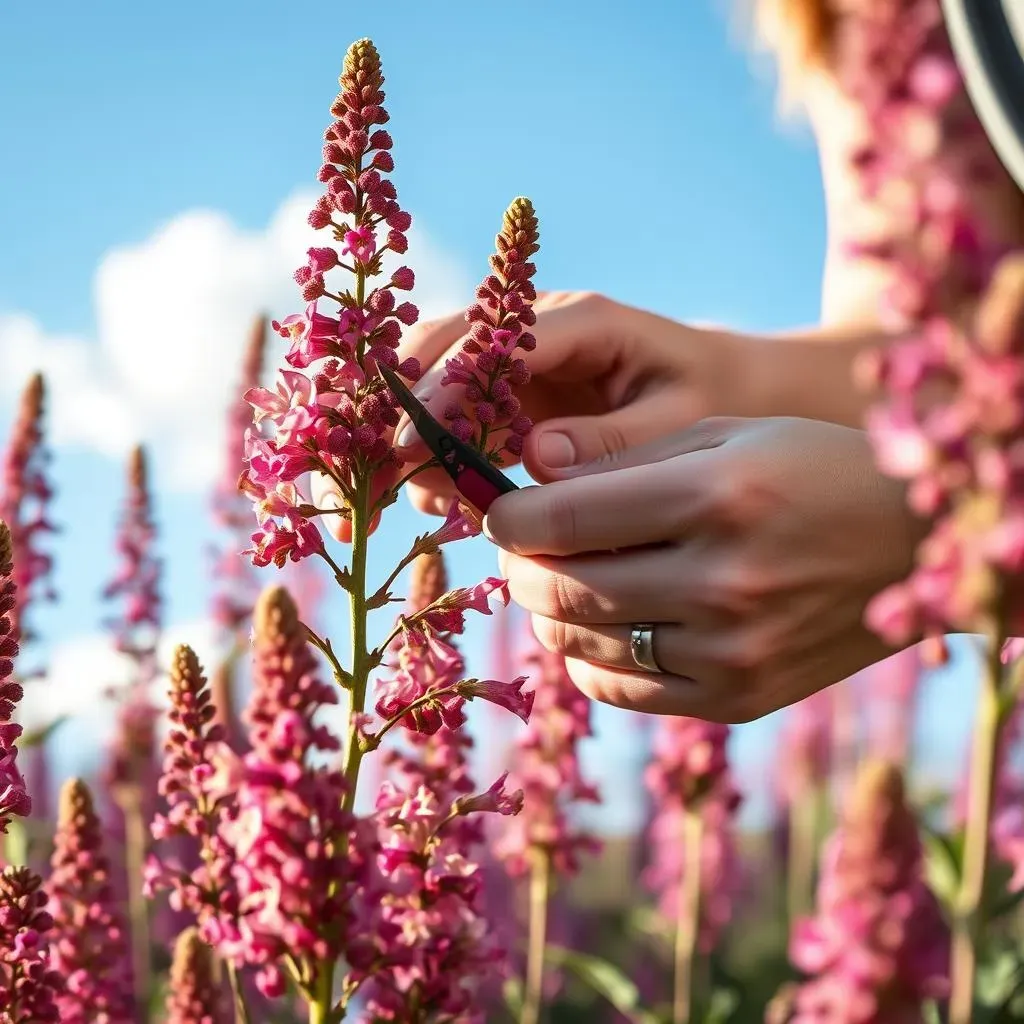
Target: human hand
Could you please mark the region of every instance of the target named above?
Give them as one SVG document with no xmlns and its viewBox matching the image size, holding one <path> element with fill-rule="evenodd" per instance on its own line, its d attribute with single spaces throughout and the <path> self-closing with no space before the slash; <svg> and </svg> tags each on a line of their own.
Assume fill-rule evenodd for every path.
<svg viewBox="0 0 1024 1024">
<path fill-rule="evenodd" d="M 846 427 L 804 419 L 710 419 L 653 444 L 610 456 L 595 465 L 560 471 L 558 481 L 501 496 L 489 509 L 485 531 L 502 548 L 501 563 L 514 600 L 532 613 L 535 631 L 545 646 L 566 656 L 568 672 L 578 687 L 594 699 L 633 710 L 737 723 L 752 720 L 794 702 L 893 653 L 862 624 L 866 603 L 886 585 L 907 576 L 923 526 L 908 512 L 902 485 L 878 474 L 866 434 Z M 630 652 L 630 629 L 634 623 L 655 623 L 655 653 L 664 675 L 638 671 Z"/>
<path fill-rule="evenodd" d="M 535 350 L 522 354 L 533 375 L 530 383 L 517 391 L 525 413 L 538 425 L 526 439 L 523 460 L 532 477 L 544 483 L 564 465 L 583 463 L 667 435 L 705 416 L 724 411 L 746 415 L 753 398 L 749 394 L 764 362 L 749 358 L 742 338 L 717 330 L 693 328 L 592 293 L 558 292 L 541 294 L 534 306 L 538 321 L 532 329 L 538 340 Z M 439 387 L 446 359 L 457 352 L 466 334 L 467 323 L 461 314 L 414 327 L 404 340 L 399 357 L 416 356 L 427 370 L 413 390 L 439 420 L 452 395 Z M 415 507 L 426 512 L 445 515 L 455 494 L 450 478 L 439 469 L 421 473 L 405 487 Z M 400 454 L 409 469 L 426 461 L 430 454 L 404 416 L 396 431 Z M 332 485 L 322 477 L 314 480 L 313 502 L 320 507 L 330 506 Z M 336 515 L 328 522 L 338 537 L 347 527 L 346 522 Z"/>
</svg>

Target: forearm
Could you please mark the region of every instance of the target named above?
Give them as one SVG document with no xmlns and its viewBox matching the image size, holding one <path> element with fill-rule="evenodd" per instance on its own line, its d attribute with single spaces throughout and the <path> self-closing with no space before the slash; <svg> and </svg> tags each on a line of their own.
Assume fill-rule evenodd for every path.
<svg viewBox="0 0 1024 1024">
<path fill-rule="evenodd" d="M 745 336 L 737 339 L 746 387 L 745 414 L 757 417 L 792 416 L 836 423 L 854 427 L 862 426 L 865 411 L 871 400 L 871 394 L 855 380 L 855 362 L 860 355 L 892 343 L 897 336 L 871 327 L 829 325 L 798 332 L 767 336 Z"/>
</svg>

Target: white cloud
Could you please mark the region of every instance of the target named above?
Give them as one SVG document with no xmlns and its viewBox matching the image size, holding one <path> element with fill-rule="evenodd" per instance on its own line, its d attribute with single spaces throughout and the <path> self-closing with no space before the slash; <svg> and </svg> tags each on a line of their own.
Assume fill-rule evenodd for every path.
<svg viewBox="0 0 1024 1024">
<path fill-rule="evenodd" d="M 150 445 L 167 488 L 191 492 L 205 487 L 217 473 L 224 411 L 236 384 L 242 350 L 252 317 L 263 310 L 278 318 L 303 307 L 290 276 L 310 245 L 323 244 L 323 233 L 314 233 L 304 221 L 316 193 L 301 193 L 283 202 L 264 231 L 243 231 L 221 212 L 199 210 L 182 213 L 141 244 L 108 252 L 95 273 L 96 338 L 49 336 L 36 320 L 26 315 L 0 316 L 0 401 L 12 399 L 30 373 L 40 370 L 46 375 L 51 394 L 50 421 L 54 444 L 92 449 L 110 457 L 121 457 L 138 441 Z M 409 252 L 400 259 L 418 272 L 414 297 L 426 318 L 452 311 L 468 300 L 472 283 L 450 257 L 440 251 L 413 225 Z M 270 364 L 279 364 L 283 344 Z"/>
</svg>

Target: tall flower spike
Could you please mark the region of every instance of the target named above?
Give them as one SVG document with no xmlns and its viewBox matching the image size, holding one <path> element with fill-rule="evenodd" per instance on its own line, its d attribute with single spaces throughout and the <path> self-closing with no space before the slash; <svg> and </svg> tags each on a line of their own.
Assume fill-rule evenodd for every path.
<svg viewBox="0 0 1024 1024">
<path fill-rule="evenodd" d="M 213 493 L 212 506 L 213 517 L 223 539 L 223 547 L 213 550 L 213 616 L 216 623 L 226 634 L 233 647 L 244 646 L 246 627 L 259 591 L 259 580 L 241 553 L 248 542 L 252 515 L 251 501 L 238 490 L 239 475 L 244 469 L 244 437 L 252 418 L 252 407 L 238 395 L 234 395 L 226 417 L 225 445 L 221 474 Z M 253 322 L 243 356 L 240 378 L 243 393 L 260 386 L 267 338 L 267 320 L 259 315 Z"/>
<path fill-rule="evenodd" d="M 275 391 L 255 387 L 244 396 L 254 410 L 255 427 L 267 421 L 273 429 L 265 438 L 252 428 L 246 435 L 247 467 L 241 485 L 254 501 L 259 527 L 250 550 L 255 565 L 284 564 L 324 551 L 323 539 L 313 517 L 323 514 L 351 516 L 355 497 L 356 480 L 368 480 L 374 501 L 389 490 L 400 464 L 389 435 L 399 419 L 397 401 L 372 368 L 381 361 L 412 380 L 421 372 L 415 358 L 399 363 L 397 351 L 403 328 L 418 320 L 417 306 L 396 296 L 414 286 L 413 270 L 401 266 L 374 288 L 373 279 L 384 277 L 384 256 L 406 253 L 411 216 L 400 207 L 394 183 L 386 176 L 394 167 L 391 136 L 379 126 L 387 123 L 380 58 L 371 41 L 363 39 L 349 47 L 340 79 L 341 92 L 330 109 L 335 119 L 325 132 L 324 163 L 318 175 L 327 188 L 308 217 L 314 229 L 330 229 L 337 245 L 309 248 L 307 262 L 294 276 L 308 305 L 305 312 L 272 324 L 291 344 L 285 360 L 295 369 L 281 371 Z M 295 482 L 312 469 L 331 477 L 343 497 L 342 509 L 316 510 Z M 329 290 L 326 276 L 340 270 L 355 274 L 355 287 Z M 318 307 L 323 301 L 338 305 L 330 316 Z M 298 371 L 316 366 L 309 376 Z"/>
<path fill-rule="evenodd" d="M 770 1020 L 827 1020 L 842 1024 L 872 1024 L 879 1021 L 918 1020 L 923 1000 L 943 997 L 948 990 L 948 933 L 938 906 L 923 878 L 922 853 L 915 819 L 906 802 L 901 772 L 885 761 L 865 761 L 850 795 L 841 824 L 823 851 L 816 917 L 799 921 L 791 936 L 790 956 L 795 966 L 812 977 L 773 1010 Z"/>
<path fill-rule="evenodd" d="M 156 529 L 153 518 L 146 455 L 141 447 L 136 447 L 131 453 L 128 464 L 128 487 L 116 542 L 120 563 L 115 576 L 104 590 L 104 600 L 121 603 L 120 614 L 110 621 L 118 650 L 129 657 L 135 664 L 132 683 L 147 687 L 157 676 L 156 648 L 162 620 L 162 601 L 160 591 L 161 562 L 155 554 Z"/>
<path fill-rule="evenodd" d="M 17 705 L 23 694 L 22 686 L 14 680 L 14 660 L 19 651 L 18 636 L 16 621 L 18 597 L 13 559 L 13 547 L 11 531 L 5 522 L 0 519 L 0 834 L 5 834 L 12 817 L 30 815 L 32 804 L 16 762 L 17 756 L 16 742 L 22 733 L 22 727 L 12 720 Z"/>
<path fill-rule="evenodd" d="M 0 874 L 0 1024 L 46 1024 L 63 1021 L 57 1001 L 65 986 L 63 976 L 51 966 L 49 934 L 53 926 L 53 919 L 46 909 L 47 897 L 42 887 L 42 880 L 27 868 L 7 867 Z"/>
<path fill-rule="evenodd" d="M 470 307 L 465 316 L 471 327 L 460 352 L 448 360 L 441 386 L 458 386 L 462 393 L 444 409 L 453 435 L 469 442 L 500 464 L 502 450 L 517 456 L 522 450 L 524 436 L 533 428 L 530 419 L 521 413 L 520 401 L 513 393 L 514 387 L 527 383 L 531 374 L 524 360 L 514 354 L 517 349 L 527 353 L 536 347 L 536 337 L 526 330 L 537 322 L 532 305 L 537 293 L 531 280 L 537 268 L 529 259 L 539 250 L 538 224 L 531 201 L 519 196 L 506 210 L 501 231 L 496 238 L 496 253 L 490 257 L 492 272 L 477 289 L 477 303 Z"/>
<path fill-rule="evenodd" d="M 127 930 L 116 903 L 108 859 L 104 851 L 103 828 L 95 811 L 90 791 L 81 779 L 71 779 L 62 788 L 49 883 L 49 911 L 55 921 L 51 941 L 53 967 L 66 980 L 66 991 L 58 997 L 61 1024 L 91 1024 L 99 1019 L 111 1024 L 134 1024 L 136 1018 L 132 982 L 132 968 Z"/>
<path fill-rule="evenodd" d="M 644 882 L 658 895 L 661 912 L 670 920 L 677 920 L 681 889 L 686 883 L 686 871 L 692 866 L 684 862 L 684 817 L 691 813 L 701 820 L 699 856 L 700 893 L 697 946 L 700 953 L 710 953 L 731 917 L 738 879 L 738 859 L 735 843 L 735 814 L 742 800 L 730 773 L 727 754 L 730 726 L 693 719 L 665 717 L 658 724 L 651 761 L 644 776 L 657 809 L 649 831 L 653 856 L 644 874 Z"/>
<path fill-rule="evenodd" d="M 175 945 L 166 1004 L 165 1024 L 229 1024 L 232 1019 L 227 1013 L 223 987 L 216 977 L 212 951 L 201 939 L 196 929 L 188 929 L 179 936 Z"/>
<path fill-rule="evenodd" d="M 199 923 L 204 938 L 211 943 L 234 931 L 237 901 L 232 873 L 233 857 L 219 830 L 232 813 L 231 800 L 241 776 L 241 764 L 223 739 L 223 728 L 214 721 L 215 713 L 208 684 L 194 651 L 182 644 L 174 652 L 170 674 L 170 728 L 165 739 L 163 769 L 157 788 L 168 804 L 167 812 L 154 817 L 151 832 L 158 845 L 158 856 L 151 857 L 146 871 L 146 894 L 169 888 L 172 893 L 172 908 L 188 910 Z M 199 864 L 180 864 L 173 855 L 174 848 L 192 848 L 197 844 Z"/>
<path fill-rule="evenodd" d="M 45 388 L 43 377 L 35 373 L 23 392 L 18 414 L 3 461 L 0 483 L 0 517 L 10 528 L 16 563 L 16 582 L 20 602 L 15 613 L 15 625 L 26 643 L 35 638 L 25 619 L 25 612 L 32 600 L 54 601 L 57 597 L 51 581 L 53 562 L 52 557 L 41 544 L 46 534 L 55 530 L 48 517 L 53 491 L 47 473 L 50 454 L 45 444 L 43 431 Z"/>
<path fill-rule="evenodd" d="M 335 689 L 321 681 L 293 600 L 282 587 L 270 587 L 261 595 L 254 612 L 254 690 L 245 716 L 250 728 L 251 752 L 246 755 L 242 777 L 236 791 L 238 819 L 221 824 L 221 834 L 234 856 L 240 909 L 238 934 L 221 940 L 224 955 L 259 967 L 258 985 L 265 996 L 281 995 L 284 983 L 278 963 L 286 957 L 299 965 L 307 998 L 320 991 L 347 941 L 352 907 L 353 857 L 346 845 L 354 820 L 342 808 L 345 789 L 344 776 L 329 764 L 314 767 L 311 760 L 326 755 L 336 764 L 340 743 L 313 719 L 322 706 L 338 703 Z"/>
<path fill-rule="evenodd" d="M 510 821 L 496 841 L 495 852 L 513 876 L 527 872 L 537 851 L 550 861 L 553 872 L 564 878 L 580 871 L 580 853 L 597 853 L 601 847 L 596 837 L 572 824 L 572 810 L 577 803 L 597 803 L 601 799 L 598 790 L 583 777 L 578 745 L 593 734 L 590 721 L 591 703 L 570 680 L 562 658 L 543 649 L 534 639 L 525 663 L 531 670 L 533 703 L 528 726 L 515 741 L 510 784 L 524 791 L 524 812 Z"/>
</svg>

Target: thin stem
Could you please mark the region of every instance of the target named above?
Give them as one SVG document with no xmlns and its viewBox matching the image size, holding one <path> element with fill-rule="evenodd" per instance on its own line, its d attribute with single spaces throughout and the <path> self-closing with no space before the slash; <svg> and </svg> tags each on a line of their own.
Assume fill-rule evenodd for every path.
<svg viewBox="0 0 1024 1024">
<path fill-rule="evenodd" d="M 524 998 L 520 1018 L 520 1024 L 540 1024 L 543 1008 L 544 961 L 547 942 L 547 926 L 551 868 L 549 855 L 546 851 L 536 846 L 533 851 L 529 887 L 529 914 L 527 948 L 527 963 Z"/>
<path fill-rule="evenodd" d="M 147 830 L 142 811 L 141 789 L 137 783 L 131 783 L 125 787 L 118 800 L 123 814 L 125 826 L 125 865 L 127 880 L 129 917 L 131 925 L 131 946 L 136 1004 L 142 1014 L 147 1010 L 150 990 L 151 956 L 149 910 L 148 902 L 143 894 L 143 877 L 147 843 Z"/>
<path fill-rule="evenodd" d="M 229 960 L 226 965 L 228 977 L 234 1005 L 235 1015 L 235 1024 L 250 1024 L 250 1018 L 244 993 L 236 966 Z"/>
<path fill-rule="evenodd" d="M 795 921 L 809 910 L 815 859 L 819 812 L 821 801 L 820 787 L 814 786 L 804 799 L 793 800 L 789 810 L 789 846 L 786 870 L 787 917 L 791 929 Z"/>
<path fill-rule="evenodd" d="M 673 1024 L 690 1024 L 694 992 L 694 978 L 701 906 L 701 852 L 703 832 L 703 821 L 698 809 L 686 809 L 683 815 L 683 871 L 678 902 L 674 953 Z"/>
<path fill-rule="evenodd" d="M 371 660 L 367 651 L 367 608 L 366 587 L 368 532 L 367 500 L 368 486 L 364 479 L 357 486 L 352 509 L 352 552 L 350 573 L 351 587 L 350 592 L 351 672 L 352 716 L 363 713 L 371 664 Z M 348 785 L 344 800 L 345 809 L 351 811 L 355 803 L 358 774 L 363 753 L 351 728 L 345 758 L 345 774 Z"/>
<path fill-rule="evenodd" d="M 978 941 L 984 930 L 984 893 L 990 846 L 989 833 L 998 764 L 997 756 L 1001 731 L 1006 718 L 1002 708 L 1003 667 L 1000 659 L 1005 630 L 999 624 L 991 630 L 972 743 L 968 810 L 965 827 L 963 870 L 954 906 L 951 963 L 950 1024 L 972 1024 Z"/>
<path fill-rule="evenodd" d="M 844 805 L 846 796 L 856 772 L 860 754 L 859 745 L 857 711 L 852 687 L 844 681 L 833 688 L 833 730 L 832 753 L 834 768 L 834 805 L 840 807 Z"/>
<path fill-rule="evenodd" d="M 334 961 L 321 963 L 317 976 L 316 989 L 309 1004 L 309 1024 L 330 1024 L 335 1018 L 333 1003 L 333 991 Z"/>
</svg>

